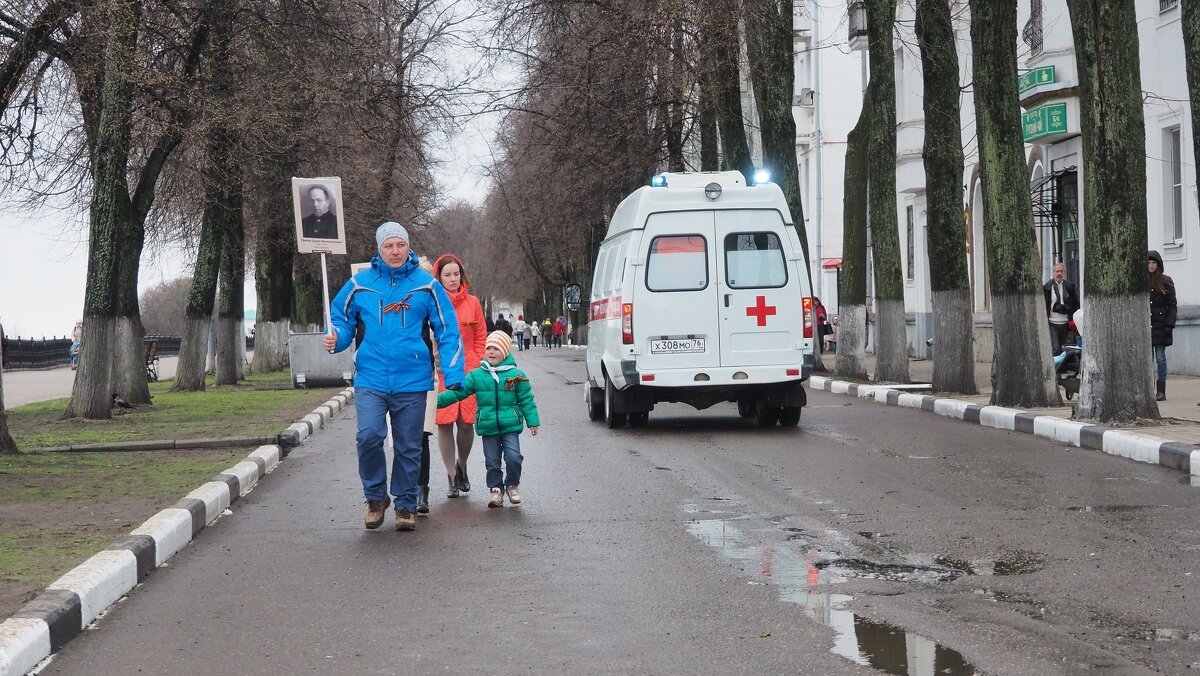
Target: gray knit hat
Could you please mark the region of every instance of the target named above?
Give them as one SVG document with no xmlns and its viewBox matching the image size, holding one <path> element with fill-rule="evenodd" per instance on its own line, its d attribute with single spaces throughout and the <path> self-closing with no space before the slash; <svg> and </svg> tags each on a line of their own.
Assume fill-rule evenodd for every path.
<svg viewBox="0 0 1200 676">
<path fill-rule="evenodd" d="M 384 242 L 388 239 L 394 237 L 399 237 L 406 243 L 410 243 L 409 235 L 405 227 L 398 223 L 394 222 L 384 222 L 377 230 L 376 234 L 377 248 L 381 248 Z"/>
</svg>

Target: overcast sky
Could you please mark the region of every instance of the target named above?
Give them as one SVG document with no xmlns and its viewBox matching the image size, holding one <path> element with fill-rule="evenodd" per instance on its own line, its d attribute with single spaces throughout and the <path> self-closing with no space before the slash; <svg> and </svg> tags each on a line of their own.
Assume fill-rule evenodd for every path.
<svg viewBox="0 0 1200 676">
<path fill-rule="evenodd" d="M 0 210 L 0 321 L 7 336 L 52 337 L 69 335 L 76 320 L 82 318 L 87 265 L 87 220 L 71 213 L 47 209 L 36 212 Z M 444 162 L 435 173 L 447 198 L 480 203 L 487 190 L 478 168 L 491 159 L 487 147 L 490 124 L 470 124 L 448 145 L 437 144 Z M 181 250 L 156 252 L 147 250 L 142 256 L 139 289 L 145 290 L 165 281 L 189 274 L 193 262 L 187 252 Z M 252 274 L 247 276 L 246 309 L 257 306 Z"/>
</svg>

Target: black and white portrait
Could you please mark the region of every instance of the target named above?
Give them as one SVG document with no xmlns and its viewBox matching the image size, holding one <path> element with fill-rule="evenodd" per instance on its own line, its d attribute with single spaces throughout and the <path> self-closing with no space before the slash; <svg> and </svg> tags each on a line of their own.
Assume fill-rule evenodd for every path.
<svg viewBox="0 0 1200 676">
<path fill-rule="evenodd" d="M 293 178 L 293 194 L 297 232 L 296 232 L 299 253 L 322 252 L 344 254 L 346 250 L 344 218 L 341 199 L 340 178 L 329 177 L 325 178 Z"/>
</svg>

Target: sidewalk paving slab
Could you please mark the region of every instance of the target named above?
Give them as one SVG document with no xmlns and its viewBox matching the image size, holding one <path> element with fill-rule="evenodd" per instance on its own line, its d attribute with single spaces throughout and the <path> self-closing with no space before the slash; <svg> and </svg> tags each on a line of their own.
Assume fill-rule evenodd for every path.
<svg viewBox="0 0 1200 676">
<path fill-rule="evenodd" d="M 79 633 L 110 606 L 120 600 L 154 569 L 162 565 L 220 517 L 286 456 L 286 450 L 279 445 L 264 445 L 183 498 L 175 505 L 162 510 L 105 549 L 66 573 L 11 617 L 0 621 L 0 676 L 18 676 L 34 669 Z M 288 429 L 304 430 L 297 443 L 320 429 L 321 414 L 315 411 Z M 353 397 L 353 388 L 348 388 L 318 408 L 322 412 L 341 410 Z"/>
<path fill-rule="evenodd" d="M 1168 377 L 1168 401 L 1158 402 L 1162 419 L 1131 426 L 1107 427 L 1073 419 L 1074 405 L 1026 409 L 991 405 L 991 363 L 976 363 L 975 375 L 978 394 L 937 393 L 923 394 L 931 390 L 932 360 L 910 360 L 911 384 L 855 383 L 837 379 L 831 369 L 810 378 L 810 387 L 837 394 L 845 394 L 873 400 L 881 404 L 926 410 L 940 415 L 995 428 L 1033 434 L 1076 446 L 1182 471 L 1191 475 L 1193 485 L 1200 485 L 1200 391 L 1200 378 L 1184 376 Z M 868 355 L 865 361 L 867 373 L 874 373 L 874 355 Z M 833 365 L 833 355 L 823 355 L 823 362 L 827 369 Z"/>
</svg>

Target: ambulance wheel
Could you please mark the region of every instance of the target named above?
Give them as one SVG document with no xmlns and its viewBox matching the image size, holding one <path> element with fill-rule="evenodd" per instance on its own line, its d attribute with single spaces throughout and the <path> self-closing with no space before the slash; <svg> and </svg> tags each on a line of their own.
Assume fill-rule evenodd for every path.
<svg viewBox="0 0 1200 676">
<path fill-rule="evenodd" d="M 627 417 L 627 413 L 618 413 L 613 410 L 613 405 L 617 396 L 617 392 L 611 381 L 606 376 L 605 381 L 604 409 L 606 426 L 610 429 L 617 429 L 621 428 L 625 425 Z"/>
<path fill-rule="evenodd" d="M 782 408 L 779 418 L 780 425 L 784 427 L 796 427 L 800 421 L 802 408 L 798 406 L 793 407 L 787 406 Z"/>
<path fill-rule="evenodd" d="M 648 422 L 649 412 L 635 412 L 628 414 L 628 421 L 631 428 L 642 428 L 646 426 Z"/>
<path fill-rule="evenodd" d="M 754 404 L 753 400 L 744 398 L 737 400 L 737 408 L 739 416 L 743 418 L 751 418 L 754 414 Z"/>
<path fill-rule="evenodd" d="M 588 410 L 588 416 L 590 421 L 600 421 L 605 419 L 604 389 L 591 387 L 589 383 L 585 383 L 585 400 Z"/>
<path fill-rule="evenodd" d="M 773 427 L 779 420 L 781 411 L 780 407 L 768 405 L 764 401 L 760 400 L 755 404 L 755 418 L 759 427 Z"/>
</svg>

